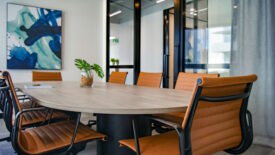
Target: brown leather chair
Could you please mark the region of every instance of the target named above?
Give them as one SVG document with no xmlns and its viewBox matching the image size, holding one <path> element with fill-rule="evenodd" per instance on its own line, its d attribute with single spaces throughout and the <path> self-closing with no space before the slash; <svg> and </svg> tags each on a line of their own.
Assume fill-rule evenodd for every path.
<svg viewBox="0 0 275 155">
<path fill-rule="evenodd" d="M 142 86 L 149 87 L 160 88 L 162 77 L 162 73 L 154 73 L 144 72 L 140 72 L 139 77 L 137 82 L 137 86 Z"/>
<path fill-rule="evenodd" d="M 42 81 L 62 81 L 62 77 L 61 72 L 48 72 L 36 71 L 32 71 L 32 80 L 33 82 Z"/>
<path fill-rule="evenodd" d="M 40 154 L 49 153 L 47 154 L 55 153 L 59 150 L 65 150 L 66 154 L 70 152 L 74 145 L 97 139 L 104 139 L 105 137 L 104 135 L 99 133 L 80 123 L 80 113 L 77 113 L 76 121 L 69 120 L 56 123 L 51 123 L 46 125 L 33 128 L 27 128 L 23 130 L 23 125 L 24 115 L 27 113 L 39 111 L 47 111 L 47 108 L 43 107 L 27 109 L 22 109 L 17 97 L 13 84 L 12 80 L 8 72 L 4 72 L 3 74 L 8 84 L 8 88 L 11 93 L 11 100 L 9 100 L 10 104 L 14 104 L 14 110 L 16 115 L 15 122 L 15 126 L 13 127 L 12 138 L 12 143 L 14 148 L 18 154 Z"/>
<path fill-rule="evenodd" d="M 201 77 L 218 78 L 219 76 L 219 74 L 215 74 L 199 73 L 190 73 L 180 72 L 178 76 L 175 88 L 175 90 L 182 90 L 189 91 L 193 91 L 193 89 L 195 89 L 196 84 L 196 80 Z M 172 113 L 153 115 L 156 117 L 177 123 L 181 123 L 185 115 L 185 112 L 183 111 L 179 111 L 181 112 L 172 112 Z"/>
<path fill-rule="evenodd" d="M 40 123 L 45 123 L 50 120 L 54 120 L 53 121 L 57 120 L 68 119 L 69 117 L 64 112 L 58 111 L 54 111 L 50 109 L 46 110 L 48 111 L 42 110 L 44 111 L 36 111 L 25 113 L 22 116 L 21 122 L 23 127 L 34 126 L 42 124 Z M 4 107 L 4 111 L 5 115 L 4 119 L 8 130 L 11 132 L 14 125 L 16 111 L 14 107 L 14 104 L 10 104 L 12 100 L 11 96 L 10 95 L 10 91 L 8 90 L 9 86 L 8 87 L 8 82 L 5 78 L 3 82 L 1 85 L 1 93 L 3 98 L 2 101 L 6 101 Z M 31 106 L 31 102 L 21 102 L 23 101 L 18 98 L 18 96 L 16 92 L 16 97 L 19 103 L 18 108 L 22 110 L 26 109 L 30 109 L 36 106 Z M 4 72 L 5 74 L 9 74 L 8 72 Z"/>
<path fill-rule="evenodd" d="M 187 109 L 182 125 L 160 119 L 153 119 L 169 125 L 175 129 L 175 130 L 161 134 L 139 138 L 136 134 L 135 139 L 121 140 L 120 144 L 129 148 L 134 151 L 139 155 L 168 155 L 166 154 L 172 155 L 211 154 L 225 150 L 227 153 L 238 154 L 245 152 L 250 146 L 253 140 L 252 118 L 251 113 L 247 110 L 248 102 L 253 82 L 257 80 L 257 75 L 250 75 L 250 76 L 219 78 L 207 78 L 205 77 L 198 79 L 196 87 L 193 92 L 193 97 Z M 134 132 L 136 130 L 133 125 Z"/>
<path fill-rule="evenodd" d="M 126 79 L 128 72 L 112 72 L 109 79 L 109 83 L 124 84 L 125 84 Z"/>
</svg>

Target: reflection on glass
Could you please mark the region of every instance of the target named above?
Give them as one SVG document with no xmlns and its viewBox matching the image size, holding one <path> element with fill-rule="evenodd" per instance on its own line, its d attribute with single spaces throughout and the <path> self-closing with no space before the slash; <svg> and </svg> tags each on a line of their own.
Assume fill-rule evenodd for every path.
<svg viewBox="0 0 275 155">
<path fill-rule="evenodd" d="M 134 45 L 134 19 L 133 21 L 134 15 L 134 0 L 124 0 L 122 1 L 111 1 L 110 6 L 110 59 L 110 63 L 112 69 L 109 70 L 110 74 L 114 71 L 127 72 L 128 72 L 127 78 L 126 80 L 126 84 L 133 84 L 133 68 L 128 69 L 116 68 L 117 69 L 112 68 L 112 66 L 117 66 L 118 64 L 120 68 L 123 64 L 129 66 L 133 65 Z"/>
<path fill-rule="evenodd" d="M 110 65 L 133 65 L 133 56 L 134 44 L 133 46 L 134 40 L 133 41 L 134 36 L 134 30 L 133 32 L 134 26 L 133 16 L 134 14 L 134 0 L 128 0 L 124 1 L 112 1 L 110 5 L 110 59 Z"/>
<path fill-rule="evenodd" d="M 148 72 L 163 72 L 163 39 L 164 41 L 163 34 L 163 21 L 164 23 L 163 11 L 174 7 L 174 0 L 142 0 L 141 3 L 141 40 L 140 38 L 141 44 L 141 71 Z"/>
<path fill-rule="evenodd" d="M 186 4 L 186 20 L 185 43 L 185 53 L 186 71 L 195 72 L 217 72 L 221 74 L 221 76 L 228 76 L 229 74 L 230 53 L 231 49 L 231 21 L 232 7 L 227 7 L 232 5 L 231 0 L 194 0 L 190 1 Z"/>
</svg>

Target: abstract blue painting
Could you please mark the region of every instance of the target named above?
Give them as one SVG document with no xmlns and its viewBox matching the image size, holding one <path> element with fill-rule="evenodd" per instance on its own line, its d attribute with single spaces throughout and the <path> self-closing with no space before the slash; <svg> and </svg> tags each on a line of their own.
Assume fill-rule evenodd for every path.
<svg viewBox="0 0 275 155">
<path fill-rule="evenodd" d="M 7 69 L 28 69 L 51 70 L 60 70 L 62 65 L 61 52 L 62 16 L 62 11 L 21 5 L 15 4 L 8 4 L 7 21 Z"/>
</svg>

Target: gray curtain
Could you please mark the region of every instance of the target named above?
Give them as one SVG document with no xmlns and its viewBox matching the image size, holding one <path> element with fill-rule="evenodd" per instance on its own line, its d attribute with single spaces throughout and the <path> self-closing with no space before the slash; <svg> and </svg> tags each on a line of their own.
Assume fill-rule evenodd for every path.
<svg viewBox="0 0 275 155">
<path fill-rule="evenodd" d="M 235 75 L 258 74 L 258 81 L 254 84 L 251 97 L 249 101 L 249 110 L 253 113 L 254 139 L 254 143 L 258 143 L 271 146 L 275 148 L 275 0 L 233 0 L 232 34 L 231 75 Z"/>
</svg>

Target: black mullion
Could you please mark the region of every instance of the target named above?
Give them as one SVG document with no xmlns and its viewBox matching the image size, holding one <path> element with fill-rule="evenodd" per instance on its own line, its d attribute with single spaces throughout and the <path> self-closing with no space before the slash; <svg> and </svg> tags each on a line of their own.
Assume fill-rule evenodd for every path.
<svg viewBox="0 0 275 155">
<path fill-rule="evenodd" d="M 169 57 L 169 26 L 169 21 L 170 9 L 167 9 L 163 11 L 163 88 L 169 88 Z"/>
<path fill-rule="evenodd" d="M 106 9 L 107 7 L 106 12 L 106 82 L 110 81 L 109 80 L 110 72 L 110 39 L 109 41 L 110 35 L 110 15 L 109 17 L 110 13 L 110 0 L 107 0 Z"/>
<path fill-rule="evenodd" d="M 179 71 L 180 72 L 184 72 L 185 70 L 185 32 L 186 18 L 185 20 L 186 13 L 185 15 L 186 9 L 186 0 L 174 0 L 175 15 L 174 18 L 175 18 L 174 23 L 174 46 L 174 86 L 175 86 Z"/>
<path fill-rule="evenodd" d="M 140 40 L 141 36 L 140 32 L 141 26 L 141 0 L 134 0 L 134 84 L 138 83 L 137 82 L 138 77 L 140 72 Z"/>
<path fill-rule="evenodd" d="M 194 43 L 193 54 L 194 55 L 193 59 L 194 63 L 198 63 L 197 60 L 198 54 L 198 0 L 194 0 L 193 6 L 194 4 L 194 10 L 197 11 L 197 12 L 195 12 L 197 15 L 193 15 L 194 17 L 193 23 L 194 25 L 193 34 L 194 32 L 194 41 L 193 39 Z M 197 69 L 193 69 L 195 70 L 192 72 L 197 73 Z"/>
</svg>

